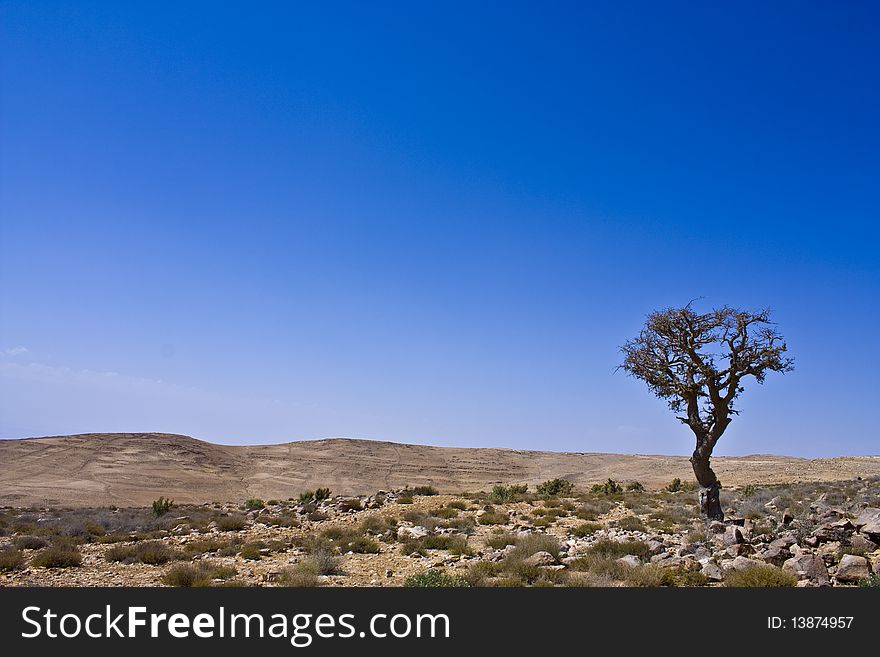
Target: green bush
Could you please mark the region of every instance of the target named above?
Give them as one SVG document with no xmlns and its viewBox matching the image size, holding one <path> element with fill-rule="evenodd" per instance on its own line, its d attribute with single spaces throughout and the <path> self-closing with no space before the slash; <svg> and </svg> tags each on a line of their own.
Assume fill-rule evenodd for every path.
<svg viewBox="0 0 880 657">
<path fill-rule="evenodd" d="M 330 498 L 331 492 L 329 488 L 323 487 L 325 488 L 317 488 L 314 493 L 314 501 L 319 502 Z"/>
<path fill-rule="evenodd" d="M 155 516 L 160 517 L 166 514 L 173 508 L 174 504 L 173 500 L 164 497 L 160 497 L 152 503 L 152 509 Z"/>
<path fill-rule="evenodd" d="M 515 545 L 515 549 L 506 557 L 510 561 L 515 561 L 524 559 L 538 552 L 543 551 L 550 553 L 554 558 L 558 558 L 559 554 L 559 544 L 557 539 L 551 535 L 540 533 L 534 533 L 517 538 Z"/>
<path fill-rule="evenodd" d="M 428 485 L 423 485 L 421 486 L 417 486 L 409 490 L 412 495 L 423 496 L 435 496 L 439 494 L 437 489 L 435 487 Z"/>
<path fill-rule="evenodd" d="M 340 551 L 344 553 L 351 552 L 359 554 L 378 554 L 380 551 L 380 544 L 371 538 L 363 535 L 356 535 L 339 542 Z"/>
<path fill-rule="evenodd" d="M 672 481 L 671 483 L 667 485 L 665 489 L 669 492 L 678 492 L 682 490 L 682 482 L 680 478 L 676 477 Z"/>
<path fill-rule="evenodd" d="M 592 522 L 584 522 L 572 528 L 571 533 L 577 537 L 585 537 L 590 536 L 601 529 L 602 529 L 602 525 L 600 523 Z"/>
<path fill-rule="evenodd" d="M 557 478 L 555 479 L 546 481 L 538 485 L 536 489 L 538 494 L 544 497 L 564 496 L 569 495 L 573 492 L 574 484 L 568 480 Z"/>
<path fill-rule="evenodd" d="M 464 578 L 457 576 L 448 574 L 441 570 L 435 569 L 432 569 L 407 577 L 403 585 L 407 587 L 439 587 L 444 588 L 463 587 L 467 587 L 468 583 Z"/>
<path fill-rule="evenodd" d="M 265 508 L 265 502 L 258 498 L 250 498 L 245 503 L 245 508 L 248 510 L 260 510 Z"/>
<path fill-rule="evenodd" d="M 591 492 L 595 494 L 611 495 L 623 493 L 623 487 L 613 479 L 609 478 L 605 483 L 592 485 Z"/>
<path fill-rule="evenodd" d="M 874 573 L 865 578 L 859 581 L 859 586 L 865 588 L 880 588 L 880 573 Z"/>
<path fill-rule="evenodd" d="M 490 497 L 494 503 L 506 503 L 515 501 L 529 490 L 527 485 L 504 485 L 498 484 L 493 487 Z"/>
<path fill-rule="evenodd" d="M 791 587 L 797 585 L 797 578 L 795 574 L 789 571 L 781 569 L 771 565 L 756 565 L 742 570 L 730 570 L 725 573 L 724 586 L 729 587 L 744 588 Z"/>
<path fill-rule="evenodd" d="M 469 506 L 467 502 L 463 500 L 453 500 L 447 504 L 447 508 L 455 509 L 461 511 L 466 510 Z"/>
<path fill-rule="evenodd" d="M 641 483 L 637 481 L 633 481 L 628 484 L 626 488 L 627 492 L 645 492 L 645 487 Z"/>
<path fill-rule="evenodd" d="M 491 525 L 508 524 L 509 520 L 508 514 L 492 509 L 486 511 L 477 518 L 480 525 Z"/>
<path fill-rule="evenodd" d="M 308 504 L 314 501 L 315 497 L 314 491 L 305 491 L 300 493 L 297 501 L 301 504 Z"/>
</svg>

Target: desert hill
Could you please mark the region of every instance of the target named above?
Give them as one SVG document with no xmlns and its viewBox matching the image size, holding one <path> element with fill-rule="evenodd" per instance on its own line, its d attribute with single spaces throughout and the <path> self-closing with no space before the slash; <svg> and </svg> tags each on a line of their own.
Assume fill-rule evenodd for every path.
<svg viewBox="0 0 880 657">
<path fill-rule="evenodd" d="M 351 439 L 330 439 L 270 445 L 234 446 L 213 444 L 182 435 L 154 433 L 115 433 L 47 437 L 0 441 L 0 505 L 40 505 L 91 506 L 110 505 L 147 505 L 162 494 L 179 502 L 239 501 L 252 497 L 283 500 L 319 486 L 329 486 L 335 494 L 362 494 L 409 485 L 432 485 L 444 492 L 487 490 L 495 483 L 538 483 L 549 478 L 564 477 L 584 487 L 611 477 L 621 481 L 637 480 L 649 487 L 660 487 L 675 477 L 692 480 L 690 465 L 686 456 L 632 455 L 593 453 L 568 453 L 479 448 L 448 448 Z M 724 485 L 802 481 L 825 481 L 880 475 L 880 456 L 805 459 L 781 456 L 756 455 L 740 457 L 717 457 L 712 463 Z"/>
</svg>

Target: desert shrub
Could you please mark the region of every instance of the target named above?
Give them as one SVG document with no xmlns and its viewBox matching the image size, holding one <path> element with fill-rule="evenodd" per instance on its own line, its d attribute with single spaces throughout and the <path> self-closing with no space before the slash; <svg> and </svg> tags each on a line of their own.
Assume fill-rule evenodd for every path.
<svg viewBox="0 0 880 657">
<path fill-rule="evenodd" d="M 751 588 L 756 587 L 787 587 L 796 586 L 797 578 L 795 574 L 789 571 L 781 569 L 771 565 L 756 565 L 742 570 L 730 570 L 725 573 L 724 585 L 728 587 L 735 587 L 740 588 L 747 587 Z"/>
<path fill-rule="evenodd" d="M 239 551 L 239 554 L 242 559 L 255 561 L 262 559 L 262 555 L 261 551 L 263 547 L 261 543 L 257 542 L 249 542 L 242 545 Z"/>
<path fill-rule="evenodd" d="M 637 481 L 632 481 L 626 487 L 627 492 L 645 492 L 645 487 L 641 483 Z"/>
<path fill-rule="evenodd" d="M 693 530 L 689 532 L 685 537 L 685 544 L 701 543 L 709 540 L 709 536 L 705 529 L 701 530 Z"/>
<path fill-rule="evenodd" d="M 468 583 L 465 579 L 459 576 L 448 574 L 441 570 L 437 569 L 431 569 L 407 577 L 404 583 L 405 587 L 440 587 L 444 588 L 463 587 L 467 587 Z"/>
<path fill-rule="evenodd" d="M 258 498 L 250 498 L 245 503 L 245 508 L 248 510 L 261 510 L 266 506 L 264 501 Z"/>
<path fill-rule="evenodd" d="M 82 561 L 82 557 L 78 548 L 73 543 L 59 543 L 42 549 L 31 559 L 31 565 L 35 567 L 56 568 L 77 567 L 81 565 Z"/>
<path fill-rule="evenodd" d="M 614 580 L 620 581 L 624 579 L 632 567 L 617 561 L 617 557 L 612 557 L 597 553 L 588 553 L 577 558 L 570 563 L 569 567 L 574 571 L 588 572 L 595 578 L 600 578 L 610 584 Z"/>
<path fill-rule="evenodd" d="M 541 551 L 545 551 L 551 554 L 554 558 L 558 558 L 559 554 L 559 545 L 556 538 L 547 534 L 535 533 L 516 538 L 515 548 L 507 558 L 511 561 L 521 560 Z"/>
<path fill-rule="evenodd" d="M 392 517 L 383 516 L 376 514 L 366 518 L 360 523 L 359 528 L 360 533 L 365 534 L 374 534 L 378 535 L 395 528 L 397 525 L 397 520 Z"/>
<path fill-rule="evenodd" d="M 603 499 L 582 504 L 576 511 L 576 517 L 582 520 L 595 520 L 600 516 L 608 512 L 615 507 L 614 503 L 608 500 Z"/>
<path fill-rule="evenodd" d="M 152 503 L 152 508 L 153 514 L 157 517 L 161 517 L 170 511 L 174 505 L 173 500 L 164 497 L 160 497 Z"/>
<path fill-rule="evenodd" d="M 425 556 L 426 554 L 426 550 L 422 541 L 418 539 L 407 539 L 402 544 L 401 549 L 401 553 L 406 556 L 416 555 Z"/>
<path fill-rule="evenodd" d="M 625 571 L 623 580 L 630 586 L 639 587 L 651 587 L 676 586 L 676 577 L 673 569 L 650 564 L 632 567 Z"/>
<path fill-rule="evenodd" d="M 246 518 L 240 514 L 231 514 L 227 515 L 219 516 L 216 520 L 218 528 L 223 531 L 239 531 L 245 528 L 247 524 Z"/>
<path fill-rule="evenodd" d="M 412 504 L 413 502 L 413 498 L 411 495 L 407 494 L 401 494 L 401 496 L 397 500 L 399 504 Z"/>
<path fill-rule="evenodd" d="M 504 485 L 498 484 L 493 487 L 490 497 L 494 503 L 506 503 L 514 501 L 526 493 L 528 489 L 528 485 Z"/>
<path fill-rule="evenodd" d="M 536 518 L 531 521 L 532 526 L 538 528 L 545 528 L 550 526 L 554 524 L 555 518 L 547 516 Z"/>
<path fill-rule="evenodd" d="M 351 552 L 359 554 L 378 554 L 380 551 L 380 544 L 371 538 L 363 535 L 353 535 L 342 540 L 338 543 L 340 551 L 344 553 Z"/>
<path fill-rule="evenodd" d="M 435 517 L 443 519 L 449 519 L 457 517 L 459 515 L 459 511 L 453 508 L 447 507 L 443 507 L 435 510 L 430 513 Z"/>
<path fill-rule="evenodd" d="M 595 542 L 587 548 L 586 554 L 599 556 L 605 558 L 614 559 L 629 555 L 633 555 L 645 560 L 650 554 L 650 550 L 646 542 L 636 540 L 618 541 L 604 539 Z"/>
<path fill-rule="evenodd" d="M 447 507 L 461 511 L 466 510 L 469 506 L 467 502 L 463 500 L 453 500 L 447 504 Z"/>
<path fill-rule="evenodd" d="M 468 585 L 472 587 L 486 586 L 488 584 L 487 580 L 496 577 L 502 572 L 503 568 L 502 564 L 494 562 L 480 560 L 470 565 L 465 572 L 463 576 Z"/>
<path fill-rule="evenodd" d="M 124 562 L 133 563 L 135 559 L 135 551 L 134 546 L 114 545 L 104 553 L 104 559 L 109 562 Z"/>
<path fill-rule="evenodd" d="M 355 511 L 359 511 L 363 509 L 363 505 L 360 499 L 356 498 L 350 498 L 348 499 L 339 500 L 336 505 L 339 510 L 343 512 Z"/>
<path fill-rule="evenodd" d="M 425 537 L 427 539 L 434 539 L 430 541 L 426 541 L 426 547 L 432 549 L 431 543 L 438 545 L 439 549 L 443 549 L 454 555 L 472 555 L 473 551 L 470 548 L 466 537 L 458 534 L 445 534 Z M 436 539 L 441 539 L 439 544 Z"/>
<path fill-rule="evenodd" d="M 859 587 L 868 588 L 880 588 L 880 573 L 874 573 L 865 578 L 859 581 Z"/>
<path fill-rule="evenodd" d="M 25 535 L 23 536 L 18 536 L 13 539 L 13 545 L 20 550 L 29 549 L 40 549 L 45 547 L 49 543 L 41 537 Z"/>
<path fill-rule="evenodd" d="M 200 554 L 205 554 L 217 551 L 227 546 L 229 542 L 215 538 L 204 538 L 191 541 L 182 547 L 182 551 L 188 556 Z"/>
<path fill-rule="evenodd" d="M 602 529 L 602 525 L 600 523 L 592 522 L 584 522 L 572 528 L 571 533 L 577 537 L 585 537 L 590 536 L 601 529 Z"/>
<path fill-rule="evenodd" d="M 308 504 L 313 502 L 315 498 L 314 491 L 304 491 L 299 494 L 298 499 L 299 504 Z"/>
<path fill-rule="evenodd" d="M 196 564 L 181 563 L 171 566 L 164 574 L 162 580 L 167 586 L 182 587 L 206 587 L 211 585 L 213 580 L 224 580 L 234 576 L 236 572 L 235 568 L 215 564 L 205 561 L 201 561 Z"/>
<path fill-rule="evenodd" d="M 615 525 L 619 528 L 626 531 L 639 531 L 643 532 L 647 529 L 642 520 L 635 516 L 625 516 L 616 521 Z"/>
<path fill-rule="evenodd" d="M 434 496 L 439 494 L 437 489 L 430 485 L 423 485 L 411 488 L 411 494 L 421 496 Z"/>
<path fill-rule="evenodd" d="M 504 532 L 506 533 L 495 533 L 491 534 L 486 537 L 486 544 L 493 549 L 502 549 L 509 545 L 514 545 L 517 539 L 516 535 Z"/>
<path fill-rule="evenodd" d="M 23 553 L 18 548 L 9 548 L 5 549 L 0 549 L 0 572 L 16 570 L 23 568 L 25 561 Z"/>
<path fill-rule="evenodd" d="M 556 478 L 539 484 L 536 488 L 538 494 L 543 497 L 565 496 L 571 494 L 574 488 L 574 483 L 564 479 Z"/>
<path fill-rule="evenodd" d="M 741 493 L 744 500 L 751 497 L 757 492 L 757 487 L 753 484 L 747 484 L 743 489 Z"/>
<path fill-rule="evenodd" d="M 680 478 L 676 477 L 671 482 L 671 483 L 666 486 L 665 490 L 673 493 L 678 492 L 682 490 L 682 482 Z"/>
<path fill-rule="evenodd" d="M 319 575 L 335 575 L 342 574 L 339 560 L 332 550 L 323 547 L 313 550 L 307 560 L 314 564 Z"/>
<path fill-rule="evenodd" d="M 331 495 L 330 489 L 326 487 L 318 488 L 314 491 L 314 499 L 316 502 L 320 502 L 324 500 L 329 499 Z"/>
<path fill-rule="evenodd" d="M 491 525 L 508 524 L 509 520 L 507 513 L 501 512 L 494 509 L 484 511 L 478 518 L 479 525 Z"/>
<path fill-rule="evenodd" d="M 320 585 L 319 574 L 319 569 L 316 563 L 310 560 L 305 560 L 293 566 L 286 568 L 281 572 L 279 582 L 282 586 L 293 587 L 315 587 Z"/>
<path fill-rule="evenodd" d="M 448 520 L 440 524 L 440 526 L 445 528 L 452 529 L 465 534 L 469 534 L 473 533 L 475 526 L 475 522 L 472 518 L 464 516 L 466 517 L 459 517 Z"/>
<path fill-rule="evenodd" d="M 623 492 L 623 487 L 613 479 L 610 478 L 602 484 L 596 484 L 591 487 L 591 492 L 595 494 L 610 495 L 615 495 Z"/>
<path fill-rule="evenodd" d="M 175 558 L 175 552 L 162 542 L 156 541 L 146 541 L 137 544 L 135 547 L 135 552 L 137 560 L 144 564 L 153 565 L 163 564 Z"/>
</svg>

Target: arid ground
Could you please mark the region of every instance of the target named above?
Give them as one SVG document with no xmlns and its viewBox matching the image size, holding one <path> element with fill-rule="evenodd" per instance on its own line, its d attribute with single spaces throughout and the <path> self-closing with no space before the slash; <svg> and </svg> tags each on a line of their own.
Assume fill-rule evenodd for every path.
<svg viewBox="0 0 880 657">
<path fill-rule="evenodd" d="M 145 433 L 141 434 L 93 434 L 0 441 L 0 504 L 16 506 L 43 505 L 86 506 L 106 505 L 145 506 L 162 494 L 182 503 L 231 502 L 256 497 L 285 499 L 303 490 L 326 486 L 336 494 L 361 495 L 407 486 L 430 485 L 445 493 L 488 490 L 494 485 L 514 482 L 534 485 L 556 477 L 567 479 L 582 489 L 611 478 L 621 481 L 637 480 L 650 489 L 663 486 L 676 476 L 688 482 L 694 476 L 685 456 L 629 455 L 593 453 L 569 453 L 489 449 L 432 447 L 363 440 L 333 439 L 258 446 L 230 446 L 213 444 L 181 435 Z M 859 477 L 880 476 L 880 456 L 804 459 L 781 456 L 758 455 L 714 458 L 712 463 L 723 485 L 769 484 L 844 480 Z"/>
<path fill-rule="evenodd" d="M 876 456 L 810 460 L 761 456 L 719 459 L 725 522 L 701 520 L 685 458 L 453 449 L 346 440 L 331 440 L 256 447 L 223 447 L 180 436 L 119 433 L 0 442 L 0 578 L 0 586 L 844 586 L 880 586 L 880 460 Z"/>
</svg>

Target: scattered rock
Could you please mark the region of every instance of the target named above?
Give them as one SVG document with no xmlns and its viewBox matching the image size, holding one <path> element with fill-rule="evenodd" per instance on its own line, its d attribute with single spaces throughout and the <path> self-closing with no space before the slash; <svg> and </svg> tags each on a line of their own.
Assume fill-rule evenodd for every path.
<svg viewBox="0 0 880 657">
<path fill-rule="evenodd" d="M 785 561 L 783 565 L 783 569 L 791 570 L 800 579 L 808 579 L 815 583 L 824 584 L 829 581 L 827 568 L 822 558 L 814 554 L 803 553 Z"/>
<path fill-rule="evenodd" d="M 865 557 L 854 555 L 844 555 L 841 559 L 836 572 L 835 577 L 837 581 L 847 583 L 853 583 L 870 576 L 870 570 L 868 561 Z"/>
</svg>

